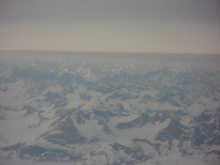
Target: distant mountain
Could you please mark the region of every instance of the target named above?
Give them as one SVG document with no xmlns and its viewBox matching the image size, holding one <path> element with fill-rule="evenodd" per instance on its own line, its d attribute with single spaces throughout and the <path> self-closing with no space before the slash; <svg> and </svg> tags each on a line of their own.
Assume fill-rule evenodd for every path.
<svg viewBox="0 0 220 165">
<path fill-rule="evenodd" d="M 106 61 L 102 62 L 81 62 L 77 61 L 59 62 L 34 60 L 30 62 L 0 62 L 0 159 L 19 159 L 43 162 L 71 162 L 77 164 L 159 164 L 165 163 L 172 165 L 179 161 L 184 161 L 190 164 L 215 164 L 220 163 L 220 70 L 198 69 L 191 68 L 172 60 L 170 65 L 144 65 L 133 62 Z"/>
</svg>

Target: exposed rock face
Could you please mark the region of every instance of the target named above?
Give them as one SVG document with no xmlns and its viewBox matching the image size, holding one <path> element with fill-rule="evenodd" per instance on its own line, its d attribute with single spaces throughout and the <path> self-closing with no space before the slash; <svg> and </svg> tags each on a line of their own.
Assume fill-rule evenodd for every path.
<svg viewBox="0 0 220 165">
<path fill-rule="evenodd" d="M 45 133 L 40 136 L 45 138 L 43 139 L 45 139 L 50 142 L 53 143 L 61 145 L 73 144 L 82 143 L 86 142 L 86 138 L 82 136 L 79 132 L 75 127 L 72 120 L 69 117 L 65 118 L 61 118 L 52 124 L 52 129 Z"/>
<path fill-rule="evenodd" d="M 118 123 L 116 126 L 116 128 L 121 129 L 127 129 L 135 127 L 139 127 L 140 128 L 144 126 L 147 122 L 150 122 L 150 118 L 148 114 L 149 113 L 143 113 L 139 115 L 140 116 L 135 119 L 129 122 L 122 123 Z"/>
</svg>

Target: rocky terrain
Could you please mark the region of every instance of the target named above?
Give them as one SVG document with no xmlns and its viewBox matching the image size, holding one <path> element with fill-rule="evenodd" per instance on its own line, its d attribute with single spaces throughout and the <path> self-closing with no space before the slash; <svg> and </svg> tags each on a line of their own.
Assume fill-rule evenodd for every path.
<svg viewBox="0 0 220 165">
<path fill-rule="evenodd" d="M 66 62 L 51 62 L 38 59 L 26 62 L 0 62 L 0 162 L 7 159 L 48 163 L 53 162 L 80 164 L 107 164 L 111 165 L 124 164 L 143 164 L 152 165 L 167 164 L 171 165 L 180 164 L 216 165 L 220 163 L 220 70 L 198 69 L 189 67 L 188 63 L 179 66 L 177 62 L 171 62 L 176 65 L 168 66 L 160 64 L 153 66 L 130 62 L 117 61 L 93 62 L 78 62 L 73 60 Z"/>
</svg>

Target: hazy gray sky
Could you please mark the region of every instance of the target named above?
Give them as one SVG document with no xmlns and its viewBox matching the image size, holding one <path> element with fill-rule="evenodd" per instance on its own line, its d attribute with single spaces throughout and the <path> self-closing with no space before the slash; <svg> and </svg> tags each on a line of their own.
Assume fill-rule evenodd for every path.
<svg viewBox="0 0 220 165">
<path fill-rule="evenodd" d="M 0 0 L 0 50 L 55 50 L 78 51 L 114 51 L 137 52 L 153 52 L 198 53 L 216 53 L 220 54 L 220 4 L 219 0 Z"/>
</svg>

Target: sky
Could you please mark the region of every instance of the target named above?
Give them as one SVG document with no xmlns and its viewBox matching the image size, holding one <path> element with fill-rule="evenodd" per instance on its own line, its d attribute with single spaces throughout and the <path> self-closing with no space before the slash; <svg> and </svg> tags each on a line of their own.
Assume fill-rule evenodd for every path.
<svg viewBox="0 0 220 165">
<path fill-rule="evenodd" d="M 220 0 L 0 0 L 0 50 L 37 50 L 60 51 L 88 51 L 121 52 L 148 52 L 171 53 L 185 53 L 208 54 L 220 54 Z"/>
</svg>

